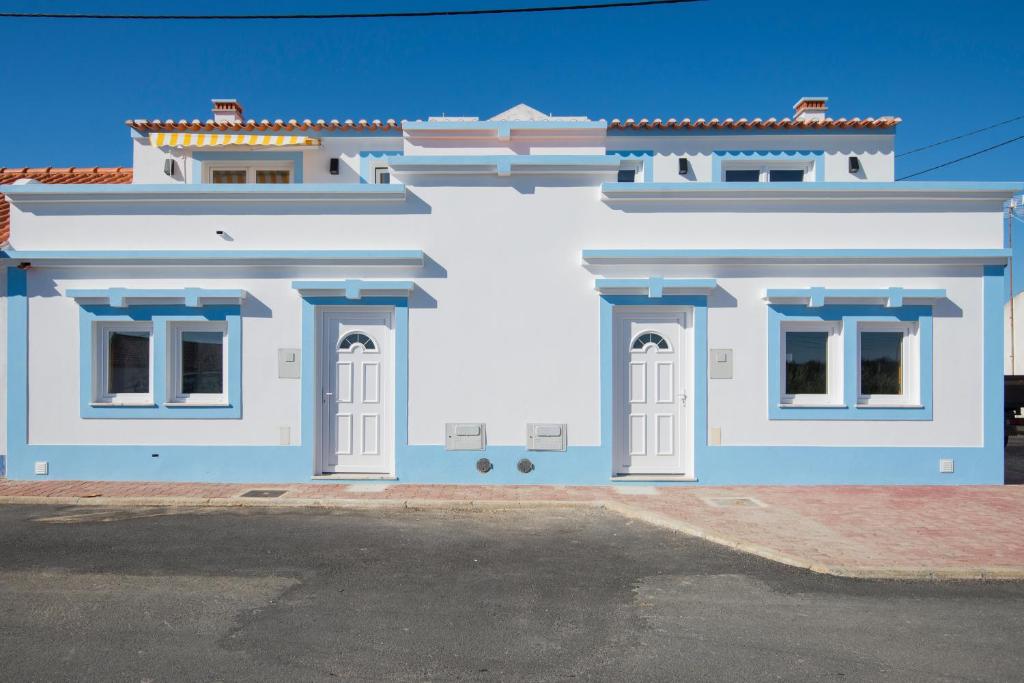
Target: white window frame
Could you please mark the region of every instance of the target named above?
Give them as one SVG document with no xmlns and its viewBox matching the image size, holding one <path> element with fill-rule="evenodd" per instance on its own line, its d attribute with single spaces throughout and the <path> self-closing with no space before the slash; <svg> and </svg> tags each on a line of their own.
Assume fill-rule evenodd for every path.
<svg viewBox="0 0 1024 683">
<path fill-rule="evenodd" d="M 121 405 L 150 406 L 154 405 L 153 391 L 154 387 L 154 332 L 152 323 L 147 321 L 99 321 L 94 324 L 93 345 L 94 352 L 93 367 L 93 405 Z M 147 332 L 149 336 L 149 393 L 110 393 L 108 389 L 109 385 L 109 358 L 110 340 L 112 333 L 121 331 Z"/>
<path fill-rule="evenodd" d="M 811 182 L 815 180 L 814 167 L 815 161 L 803 159 L 795 160 L 785 160 L 781 159 L 775 160 L 758 159 L 749 161 L 741 160 L 731 160 L 723 161 L 721 167 L 721 182 L 726 182 L 726 172 L 736 170 L 758 170 L 758 183 L 769 183 L 769 172 L 773 170 L 803 170 L 803 182 Z"/>
<path fill-rule="evenodd" d="M 172 406 L 194 405 L 213 406 L 228 406 L 229 372 L 229 335 L 227 323 L 222 321 L 202 321 L 186 322 L 171 322 L 168 327 L 168 338 L 169 342 L 166 385 L 168 388 L 167 405 Z M 185 394 L 182 390 L 182 358 L 181 349 L 183 332 L 221 332 L 223 336 L 222 347 L 223 354 L 222 367 L 222 392 L 218 394 Z"/>
<path fill-rule="evenodd" d="M 377 165 L 373 167 L 373 184 L 390 184 L 391 170 L 389 166 L 385 164 L 381 165 Z M 383 183 L 380 178 L 382 173 L 387 173 L 389 177 L 389 181 L 387 183 Z"/>
<path fill-rule="evenodd" d="M 213 171 L 246 171 L 246 184 L 256 184 L 256 171 L 289 171 L 289 177 L 288 184 L 295 183 L 294 163 L 290 161 L 262 161 L 258 162 L 203 162 L 203 183 L 213 184 Z"/>
<path fill-rule="evenodd" d="M 783 321 L 780 326 L 779 389 L 780 393 L 779 404 L 785 406 L 811 406 L 834 407 L 843 406 L 843 371 L 844 367 L 842 325 L 841 321 Z M 787 332 L 828 332 L 826 347 L 826 394 L 786 394 Z"/>
<path fill-rule="evenodd" d="M 856 327 L 857 340 L 856 375 L 858 398 L 858 407 L 890 407 L 897 406 L 916 407 L 920 405 L 920 339 L 918 322 L 878 322 L 864 321 L 858 323 Z M 880 395 L 866 395 L 861 393 L 861 336 L 862 332 L 902 332 L 903 336 L 901 351 L 902 357 L 902 394 Z"/>
</svg>

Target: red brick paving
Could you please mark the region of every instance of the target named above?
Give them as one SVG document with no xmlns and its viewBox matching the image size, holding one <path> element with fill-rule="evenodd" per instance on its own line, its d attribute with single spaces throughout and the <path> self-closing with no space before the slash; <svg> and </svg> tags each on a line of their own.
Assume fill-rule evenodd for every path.
<svg viewBox="0 0 1024 683">
<path fill-rule="evenodd" d="M 66 481 L 4 481 L 0 481 L 0 499 L 52 499 L 61 503 L 72 497 L 100 504 L 103 498 L 136 499 L 143 505 L 150 499 L 210 499 L 215 503 L 251 501 L 236 497 L 248 489 L 282 488 L 288 492 L 280 499 L 260 500 L 258 504 L 317 502 L 429 501 L 435 503 L 561 503 L 604 504 L 620 512 L 699 535 L 771 558 L 832 573 L 865 576 L 909 576 L 1024 578 L 1024 487 L 659 487 L 653 495 L 623 495 L 611 487 L 488 486 L 392 484 L 382 491 L 359 490 L 344 484 L 234 484 Z M 708 499 L 752 498 L 760 504 L 712 506 Z"/>
</svg>

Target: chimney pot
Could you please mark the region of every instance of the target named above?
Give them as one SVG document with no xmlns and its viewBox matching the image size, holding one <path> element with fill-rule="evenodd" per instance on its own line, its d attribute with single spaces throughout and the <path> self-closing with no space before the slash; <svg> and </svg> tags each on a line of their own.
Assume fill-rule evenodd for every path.
<svg viewBox="0 0 1024 683">
<path fill-rule="evenodd" d="M 219 123 L 223 122 L 230 123 L 241 123 L 243 119 L 243 112 L 241 104 L 236 99 L 212 99 L 212 113 L 214 118 L 214 122 Z"/>
<path fill-rule="evenodd" d="M 794 120 L 799 121 L 822 121 L 826 119 L 827 113 L 827 97 L 802 97 L 794 106 Z"/>
</svg>

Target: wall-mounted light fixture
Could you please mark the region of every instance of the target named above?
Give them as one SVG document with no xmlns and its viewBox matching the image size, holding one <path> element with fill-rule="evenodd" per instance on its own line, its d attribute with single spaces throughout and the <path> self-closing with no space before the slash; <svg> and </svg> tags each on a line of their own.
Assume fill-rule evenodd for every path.
<svg viewBox="0 0 1024 683">
<path fill-rule="evenodd" d="M 168 158 L 164 162 L 164 171 L 165 175 L 172 177 L 176 174 L 176 163 L 174 159 Z"/>
<path fill-rule="evenodd" d="M 858 156 L 850 156 L 848 160 L 849 168 L 849 173 L 854 174 L 861 172 L 861 166 Z"/>
<path fill-rule="evenodd" d="M 689 165 L 687 157 L 680 157 L 678 161 L 679 165 L 679 175 L 684 176 L 689 175 Z"/>
<path fill-rule="evenodd" d="M 332 175 L 339 175 L 340 171 L 340 159 L 336 157 L 330 159 L 329 164 L 329 173 Z"/>
</svg>

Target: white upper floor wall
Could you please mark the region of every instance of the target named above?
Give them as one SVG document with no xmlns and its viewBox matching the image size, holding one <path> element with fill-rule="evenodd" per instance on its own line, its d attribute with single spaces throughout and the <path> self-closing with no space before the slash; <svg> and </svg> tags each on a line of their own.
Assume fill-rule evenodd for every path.
<svg viewBox="0 0 1024 683">
<path fill-rule="evenodd" d="M 205 183 L 202 160 L 227 150 L 240 154 L 263 158 L 277 154 L 296 165 L 292 182 L 319 183 L 374 182 L 367 172 L 388 162 L 371 154 L 375 152 L 407 156 L 606 155 L 625 152 L 631 160 L 623 168 L 636 168 L 638 182 L 720 182 L 726 169 L 752 169 L 766 167 L 804 170 L 806 182 L 890 182 L 894 180 L 894 131 L 899 119 L 889 116 L 870 119 L 835 119 L 825 117 L 824 98 L 802 98 L 793 117 L 780 119 L 611 121 L 549 116 L 522 104 L 487 120 L 470 117 L 432 117 L 426 121 L 353 123 L 243 121 L 240 108 L 234 117 L 222 113 L 209 122 L 129 121 L 133 132 L 134 183 Z M 273 148 L 254 146 L 197 148 L 179 141 L 163 146 L 153 145 L 152 133 L 156 131 L 208 134 L 224 133 L 298 135 L 314 138 L 318 144 Z M 340 161 L 337 174 L 330 173 L 332 158 Z M 167 160 L 175 160 L 173 171 L 168 173 Z"/>
</svg>

